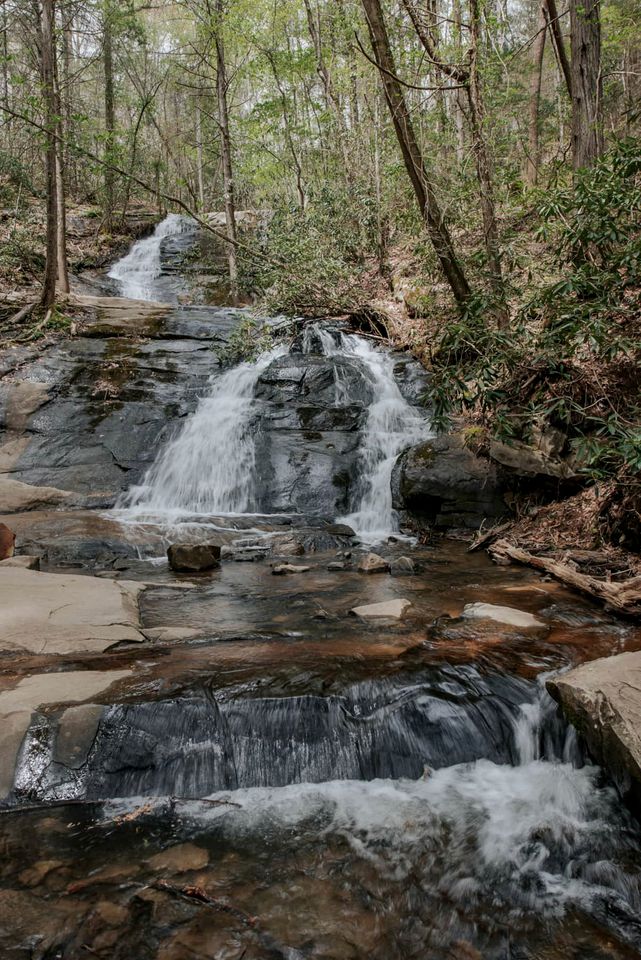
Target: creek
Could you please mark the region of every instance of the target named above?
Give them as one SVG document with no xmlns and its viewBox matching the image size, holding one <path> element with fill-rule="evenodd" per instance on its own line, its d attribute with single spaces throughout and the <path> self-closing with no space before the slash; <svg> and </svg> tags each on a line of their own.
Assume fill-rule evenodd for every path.
<svg viewBox="0 0 641 960">
<path fill-rule="evenodd" d="M 156 585 L 140 598 L 144 627 L 161 631 L 155 643 L 116 649 L 81 663 L 94 671 L 115 664 L 124 675 L 91 708 L 56 705 L 35 715 L 19 753 L 10 809 L 0 819 L 3 849 L 0 942 L 3 956 L 156 960 L 281 958 L 468 960 L 620 960 L 641 956 L 641 833 L 605 775 L 593 765 L 545 691 L 546 676 L 583 660 L 641 646 L 639 631 L 526 570 L 497 567 L 456 539 L 424 544 L 412 540 L 392 503 L 393 468 L 401 451 L 431 436 L 429 417 L 420 402 L 426 375 L 412 359 L 329 322 L 280 339 L 254 362 L 221 369 L 210 346 L 225 343 L 244 311 L 180 303 L 189 287 L 184 257 L 199 241 L 192 223 L 172 214 L 108 272 L 112 294 L 174 304 L 165 321 L 134 345 L 88 339 L 45 362 L 75 370 L 60 399 L 91 457 L 48 457 L 57 412 L 48 410 L 38 457 L 23 461 L 24 478 L 52 482 L 61 474 L 81 500 L 78 510 L 30 521 L 33 541 L 50 539 L 50 565 L 58 569 L 93 551 L 93 573 L 118 572 Z M 193 577 L 172 574 L 164 559 L 167 543 L 215 538 L 230 551 L 219 569 Z M 541 626 L 531 630 L 460 616 L 465 604 L 481 601 L 516 607 L 534 614 Z M 414 561 L 410 576 L 363 575 L 355 563 L 367 549 Z M 402 621 L 368 622 L 348 614 L 355 605 L 402 598 L 413 604 Z M 310 570 L 275 578 L 269 562 L 294 535 L 306 554 L 287 559 Z M 97 410 L 95 353 L 121 392 Z M 336 522 L 354 528 L 355 543 L 334 532 Z"/>
</svg>

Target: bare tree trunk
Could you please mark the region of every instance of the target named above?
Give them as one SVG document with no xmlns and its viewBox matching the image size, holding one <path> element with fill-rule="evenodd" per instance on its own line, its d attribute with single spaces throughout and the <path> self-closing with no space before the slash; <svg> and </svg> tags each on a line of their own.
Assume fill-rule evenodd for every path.
<svg viewBox="0 0 641 960">
<path fill-rule="evenodd" d="M 346 139 L 346 126 L 339 99 L 336 94 L 331 76 L 323 55 L 320 27 L 309 0 L 304 0 L 309 31 L 316 57 L 317 72 L 322 82 L 327 105 L 333 112 L 335 120 L 337 137 L 343 160 L 347 180 L 351 181 L 351 173 L 349 155 Z"/>
<path fill-rule="evenodd" d="M 54 305 L 56 296 L 56 282 L 58 266 L 57 252 L 58 242 L 58 218 L 56 176 L 56 135 L 58 122 L 56 108 L 55 67 L 55 42 L 54 35 L 55 17 L 54 0 L 41 0 L 39 27 L 41 80 L 44 104 L 46 135 L 46 149 L 45 153 L 46 173 L 46 260 L 41 301 L 43 307 L 48 310 Z"/>
<path fill-rule="evenodd" d="M 216 60 L 216 72 L 219 126 L 220 130 L 224 201 L 226 221 L 226 230 L 229 241 L 228 246 L 228 258 L 230 285 L 232 298 L 236 298 L 238 293 L 238 274 L 236 250 L 237 235 L 236 230 L 232 153 L 227 96 L 227 83 L 224 44 L 222 36 L 222 0 L 218 0 L 217 5 L 218 22 L 215 34 Z"/>
<path fill-rule="evenodd" d="M 572 75 L 572 142 L 573 164 L 575 170 L 592 166 L 603 152 L 603 130 L 600 17 L 599 0 L 570 0 L 571 45 L 572 51 L 571 71 Z"/>
<path fill-rule="evenodd" d="M 110 164 L 114 163 L 115 123 L 115 107 L 113 65 L 113 40 L 112 9 L 111 0 L 104 0 L 103 9 L 103 59 L 104 81 L 104 110 L 105 130 L 104 157 L 106 164 L 104 171 L 104 219 L 105 227 L 109 232 L 113 227 L 113 219 L 115 207 L 115 183 L 114 172 Z"/>
<path fill-rule="evenodd" d="M 196 136 L 197 158 L 197 173 L 198 193 L 199 207 L 201 213 L 205 210 L 204 173 L 203 144 L 202 137 L 202 119 L 200 98 L 197 94 L 195 107 L 196 115 Z"/>
<path fill-rule="evenodd" d="M 542 8 L 538 23 L 539 32 L 532 49 L 533 69 L 530 84 L 529 119 L 528 154 L 526 161 L 525 179 L 528 186 L 533 187 L 537 185 L 540 160 L 539 122 L 539 111 L 542 80 L 542 71 L 547 29 L 547 19 Z"/>
<path fill-rule="evenodd" d="M 378 66 L 386 98 L 407 171 L 422 215 L 426 223 L 429 235 L 441 267 L 458 305 L 462 308 L 471 296 L 471 290 L 455 252 L 449 232 L 435 195 L 420 148 L 417 141 L 401 85 L 396 76 L 395 66 L 379 0 L 362 0 L 367 20 L 374 58 Z"/>
<path fill-rule="evenodd" d="M 509 320 L 502 269 L 498 227 L 496 219 L 492 167 L 492 163 L 483 128 L 484 118 L 484 105 L 478 67 L 478 58 L 480 42 L 480 21 L 478 0 L 470 0 L 471 38 L 469 83 L 467 87 L 471 129 L 479 189 L 484 231 L 484 238 L 490 277 L 490 282 L 496 303 L 496 312 L 498 327 L 503 328 L 508 326 Z"/>
<path fill-rule="evenodd" d="M 544 0 L 547 15 L 552 38 L 560 68 L 563 73 L 569 97 L 572 99 L 572 78 L 570 65 L 566 49 L 561 30 L 559 16 L 556 5 L 556 0 Z"/>
</svg>

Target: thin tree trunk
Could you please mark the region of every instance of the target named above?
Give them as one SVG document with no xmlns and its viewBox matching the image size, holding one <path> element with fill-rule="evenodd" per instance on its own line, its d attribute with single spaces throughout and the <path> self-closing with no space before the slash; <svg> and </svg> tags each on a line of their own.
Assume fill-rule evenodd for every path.
<svg viewBox="0 0 641 960">
<path fill-rule="evenodd" d="M 238 293 L 238 273 L 236 249 L 237 234 L 236 229 L 233 172 L 232 163 L 232 151 L 230 135 L 227 95 L 227 83 L 224 44 L 221 31 L 222 27 L 222 0 L 218 0 L 217 7 L 218 22 L 215 37 L 216 57 L 217 63 L 216 70 L 217 92 L 223 178 L 223 188 L 227 235 L 229 240 L 228 249 L 229 279 L 232 298 L 236 298 Z"/>
<path fill-rule="evenodd" d="M 570 0 L 570 13 L 572 60 L 571 64 L 572 82 L 572 144 L 573 164 L 575 170 L 592 166 L 603 152 L 603 131 L 600 18 L 599 0 Z"/>
<path fill-rule="evenodd" d="M 46 169 L 46 259 L 41 302 L 44 309 L 49 309 L 55 304 L 58 263 L 57 255 L 58 239 L 58 216 L 56 178 L 56 141 L 57 123 L 55 77 L 55 46 L 54 33 L 55 17 L 54 0 L 41 0 L 39 29 L 41 79 L 45 113 L 46 141 L 45 161 Z"/>
<path fill-rule="evenodd" d="M 470 67 L 469 82 L 467 87 L 471 129 L 479 188 L 486 252 L 490 276 L 490 282 L 496 303 L 497 322 L 500 328 L 508 327 L 509 320 L 502 269 L 498 227 L 496 220 L 492 168 L 492 163 L 483 128 L 484 120 L 484 105 L 478 66 L 478 59 L 480 43 L 480 16 L 478 0 L 470 0 L 471 28 Z"/>
<path fill-rule="evenodd" d="M 110 232 L 113 227 L 113 219 L 115 207 L 115 180 L 113 171 L 109 165 L 114 162 L 115 126 L 115 107 L 113 65 L 113 36 L 111 0 L 104 0 L 103 9 L 103 59 L 104 81 L 104 110 L 105 130 L 104 155 L 107 165 L 104 169 L 104 220 L 106 230 Z"/>
<path fill-rule="evenodd" d="M 333 111 L 336 127 L 336 133 L 343 160 L 344 167 L 347 180 L 351 181 L 351 174 L 349 154 L 347 147 L 345 122 L 340 102 L 334 88 L 332 78 L 324 58 L 319 24 L 314 14 L 310 0 L 304 0 L 309 31 L 315 52 L 317 71 L 323 85 L 327 106 Z"/>
<path fill-rule="evenodd" d="M 55 41 L 54 37 L 54 87 L 56 126 L 55 148 L 56 156 L 56 197 L 57 219 L 57 286 L 60 292 L 68 294 L 70 289 L 66 247 L 66 185 L 65 152 L 64 146 L 66 139 L 63 123 L 63 111 L 59 80 Z"/>
<path fill-rule="evenodd" d="M 552 38 L 560 68 L 563 73 L 569 97 L 572 99 L 572 77 L 570 65 L 566 49 L 561 30 L 559 16 L 556 5 L 556 0 L 544 0 Z"/>
<path fill-rule="evenodd" d="M 539 113 L 544 53 L 547 32 L 545 12 L 542 8 L 538 23 L 539 32 L 532 50 L 533 66 L 530 85 L 529 118 L 528 153 L 526 164 L 525 179 L 528 186 L 533 187 L 537 185 L 540 160 L 539 120 Z"/>
<path fill-rule="evenodd" d="M 379 69 L 386 98 L 407 171 L 422 215 L 426 223 L 429 235 L 441 267 L 458 305 L 462 308 L 471 296 L 470 287 L 456 255 L 448 229 L 437 201 L 413 127 L 401 85 L 396 76 L 395 66 L 379 0 L 362 0 L 366 16 L 374 57 Z"/>
<path fill-rule="evenodd" d="M 202 138 L 202 116 L 199 96 L 197 94 L 195 107 L 196 117 L 196 135 L 197 157 L 197 173 L 198 193 L 199 207 L 201 212 L 205 210 L 204 173 L 203 141 Z"/>
</svg>

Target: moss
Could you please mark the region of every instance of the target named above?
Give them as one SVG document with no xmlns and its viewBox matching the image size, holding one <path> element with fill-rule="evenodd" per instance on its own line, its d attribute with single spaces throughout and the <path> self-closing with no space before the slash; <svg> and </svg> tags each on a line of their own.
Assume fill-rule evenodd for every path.
<svg viewBox="0 0 641 960">
<path fill-rule="evenodd" d="M 435 459 L 435 453 L 432 444 L 428 441 L 414 448 L 412 454 L 414 459 L 425 466 L 431 465 Z"/>
</svg>

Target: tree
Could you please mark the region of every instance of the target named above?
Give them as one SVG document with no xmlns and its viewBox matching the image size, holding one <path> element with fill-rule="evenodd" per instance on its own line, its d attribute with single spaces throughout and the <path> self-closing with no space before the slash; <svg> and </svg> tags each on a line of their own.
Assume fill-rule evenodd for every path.
<svg viewBox="0 0 641 960">
<path fill-rule="evenodd" d="M 422 216 L 426 223 L 429 235 L 440 265 L 459 307 L 464 307 L 471 295 L 471 290 L 462 267 L 456 254 L 448 228 L 438 203 L 425 161 L 419 146 L 396 69 L 379 0 L 362 0 L 367 21 L 374 58 L 380 74 L 388 106 L 404 161 Z"/>
<path fill-rule="evenodd" d="M 603 88 L 601 66 L 600 0 L 570 0 L 571 58 L 572 134 L 572 147 L 573 165 L 575 170 L 592 166 L 603 152 Z"/>
</svg>

